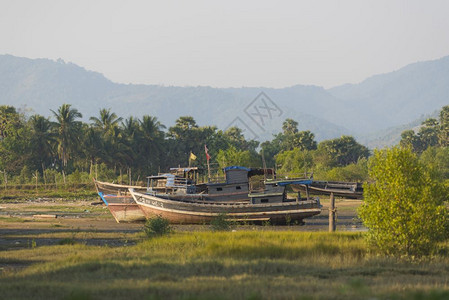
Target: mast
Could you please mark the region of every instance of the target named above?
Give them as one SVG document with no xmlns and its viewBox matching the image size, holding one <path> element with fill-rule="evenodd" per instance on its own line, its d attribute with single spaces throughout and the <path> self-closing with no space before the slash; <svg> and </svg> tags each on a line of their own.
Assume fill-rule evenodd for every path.
<svg viewBox="0 0 449 300">
<path fill-rule="evenodd" d="M 264 173 L 264 181 L 268 180 L 267 179 L 267 169 L 265 160 L 264 156 L 264 152 L 262 148 L 261 155 L 262 153 L 262 158 Z"/>
<path fill-rule="evenodd" d="M 211 157 L 210 156 L 208 153 L 208 149 L 206 143 L 205 146 L 205 151 L 207 163 L 208 173 L 208 181 L 209 183 L 211 178 L 210 171 L 210 164 L 209 162 Z"/>
</svg>

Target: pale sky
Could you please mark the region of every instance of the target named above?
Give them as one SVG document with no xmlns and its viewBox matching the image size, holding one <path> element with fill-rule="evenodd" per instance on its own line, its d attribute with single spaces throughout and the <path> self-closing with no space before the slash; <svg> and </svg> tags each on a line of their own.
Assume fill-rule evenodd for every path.
<svg viewBox="0 0 449 300">
<path fill-rule="evenodd" d="M 101 73 L 114 82 L 191 86 L 235 87 L 248 86 L 283 87 L 299 84 L 309 84 L 330 87 L 346 83 L 357 83 L 372 75 L 394 71 L 413 62 L 436 59 L 449 54 L 449 1 L 425 0 L 397 1 L 393 0 L 263 1 L 178 1 L 50 0 L 0 0 L 0 53 L 31 58 L 61 59 Z"/>
</svg>

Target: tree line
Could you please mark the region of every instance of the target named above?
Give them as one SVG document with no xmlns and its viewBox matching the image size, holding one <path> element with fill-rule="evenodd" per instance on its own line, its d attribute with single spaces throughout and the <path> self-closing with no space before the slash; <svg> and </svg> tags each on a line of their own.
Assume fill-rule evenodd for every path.
<svg viewBox="0 0 449 300">
<path fill-rule="evenodd" d="M 204 148 L 206 144 L 212 158 L 211 163 L 219 169 L 229 165 L 242 165 L 250 167 L 262 167 L 264 158 L 267 167 L 276 168 L 279 174 L 301 174 L 313 172 L 314 178 L 332 180 L 363 181 L 368 177 L 367 162 L 370 152 L 368 148 L 360 144 L 352 136 L 343 136 L 339 138 L 317 142 L 313 133 L 309 131 L 298 131 L 298 121 L 290 119 L 284 121 L 281 132 L 274 135 L 272 140 L 261 143 L 254 140 L 246 140 L 240 128 L 232 127 L 226 130 L 220 130 L 215 126 L 199 126 L 192 116 L 180 116 L 172 127 L 167 128 L 155 116 L 145 115 L 141 118 L 131 117 L 124 119 L 109 109 L 100 109 L 98 116 L 89 117 L 89 122 L 82 122 L 82 113 L 69 104 L 64 104 L 55 110 L 51 110 L 52 116 L 47 118 L 38 114 L 27 116 L 11 106 L 0 106 L 0 170 L 3 174 L 0 180 L 9 180 L 18 183 L 28 183 L 33 176 L 41 182 L 53 182 L 57 177 L 66 182 L 66 176 L 79 181 L 81 177 L 96 176 L 100 179 L 124 182 L 142 180 L 148 175 L 166 171 L 171 167 L 192 165 L 206 168 L 206 158 Z M 437 144 L 446 149 L 449 129 L 448 121 L 449 109 L 444 107 L 439 121 L 433 120 L 427 121 L 424 129 L 409 140 L 422 139 L 429 149 Z M 410 146 L 404 137 L 412 134 L 406 133 L 401 141 L 401 145 Z M 437 143 L 428 136 L 439 137 Z M 430 134 L 429 129 L 439 132 Z M 196 159 L 191 161 L 191 152 Z"/>
</svg>

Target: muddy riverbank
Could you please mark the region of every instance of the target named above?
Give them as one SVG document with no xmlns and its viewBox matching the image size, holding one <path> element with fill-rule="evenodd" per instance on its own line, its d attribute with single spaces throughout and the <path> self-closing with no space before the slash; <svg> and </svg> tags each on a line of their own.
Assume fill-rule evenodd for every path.
<svg viewBox="0 0 449 300">
<path fill-rule="evenodd" d="M 135 243 L 142 238 L 143 223 L 117 223 L 110 214 L 106 206 L 90 201 L 54 199 L 34 199 L 0 203 L 0 250 L 14 249 L 77 242 L 92 245 L 98 245 L 121 246 Z M 263 225 L 248 225 L 238 224 L 234 226 L 234 230 L 265 230 L 288 231 L 328 231 L 328 199 L 322 199 L 323 208 L 321 214 L 305 220 L 305 225 L 275 226 L 267 224 Z M 358 200 L 337 200 L 337 231 L 363 231 L 362 223 L 356 217 L 356 210 L 362 202 Z M 211 230 L 209 225 L 174 225 L 172 229 L 183 232 Z"/>
</svg>

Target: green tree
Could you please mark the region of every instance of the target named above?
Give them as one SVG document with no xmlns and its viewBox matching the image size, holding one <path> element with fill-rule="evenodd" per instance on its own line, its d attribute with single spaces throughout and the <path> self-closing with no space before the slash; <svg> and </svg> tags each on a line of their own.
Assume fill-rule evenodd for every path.
<svg viewBox="0 0 449 300">
<path fill-rule="evenodd" d="M 160 163 L 161 156 L 164 152 L 164 132 L 161 130 L 166 127 L 158 121 L 156 117 L 145 115 L 139 123 L 138 152 L 139 158 L 141 161 L 144 173 L 149 174 L 157 171 Z"/>
<path fill-rule="evenodd" d="M 443 204 L 446 194 L 442 186 L 433 180 L 411 149 L 396 148 L 376 151 L 369 163 L 369 174 L 373 182 L 364 185 L 364 203 L 359 210 L 359 214 L 364 224 L 368 228 L 367 239 L 374 248 L 389 255 L 426 255 L 435 249 L 436 244 L 447 236 L 448 211 Z"/>
<path fill-rule="evenodd" d="M 263 153 L 266 164 L 268 168 L 274 168 L 276 163 L 276 160 L 277 156 L 281 150 L 280 144 L 277 140 L 273 139 L 272 141 L 266 141 L 260 144 L 261 148 L 260 155 Z"/>
<path fill-rule="evenodd" d="M 313 150 L 317 148 L 317 143 L 316 143 L 314 134 L 309 131 L 303 131 L 299 132 L 297 127 L 299 123 L 291 119 L 286 119 L 283 123 L 283 127 L 282 125 L 283 132 L 275 136 L 274 145 L 279 143 L 281 151 L 289 151 L 298 148 L 301 150 Z"/>
<path fill-rule="evenodd" d="M 284 135 L 290 134 L 294 134 L 298 132 L 298 122 L 294 121 L 293 119 L 287 118 L 283 123 L 282 128 Z"/>
<path fill-rule="evenodd" d="M 76 149 L 80 142 L 80 135 L 82 127 L 82 123 L 80 121 L 76 121 L 76 119 L 81 118 L 82 114 L 76 109 L 72 108 L 70 104 L 64 104 L 59 107 L 57 112 L 51 110 L 57 120 L 53 124 L 56 131 L 56 136 L 58 147 L 57 149 L 59 157 L 61 160 L 63 167 L 67 166 L 67 164 L 72 155 L 76 153 Z"/>
<path fill-rule="evenodd" d="M 89 171 L 92 176 L 93 173 L 93 166 L 98 163 L 100 159 L 104 154 L 105 149 L 104 146 L 104 142 L 100 132 L 95 128 L 91 126 L 86 125 L 84 126 L 89 126 L 83 131 L 85 132 L 83 136 L 82 143 L 82 150 L 89 163 L 90 167 L 89 166 Z"/>
<path fill-rule="evenodd" d="M 22 116 L 18 113 L 14 107 L 10 106 L 9 106 L 4 105 L 0 106 L 0 140 L 7 137 L 10 134 L 16 132 L 17 129 L 22 125 L 23 125 L 23 116 Z"/>
<path fill-rule="evenodd" d="M 255 152 L 247 150 L 243 151 L 237 149 L 233 146 L 232 146 L 226 150 L 219 150 L 217 157 L 218 163 L 221 168 L 228 166 L 236 165 L 248 167 L 260 167 L 261 165 L 260 157 Z"/>
<path fill-rule="evenodd" d="M 405 148 L 409 148 L 416 152 L 421 148 L 421 145 L 419 137 L 415 134 L 414 130 L 406 130 L 401 133 L 400 147 Z"/>
<path fill-rule="evenodd" d="M 439 135 L 438 123 L 434 123 L 432 122 L 437 120 L 433 119 L 429 119 L 424 122 L 423 123 L 419 130 L 418 135 L 420 146 L 418 150 L 421 152 L 425 150 L 429 147 L 435 146 L 439 144 L 439 139 L 438 135 Z"/>
<path fill-rule="evenodd" d="M 52 125 L 48 118 L 38 115 L 33 115 L 29 120 L 30 125 L 32 134 L 31 135 L 30 145 L 33 157 L 32 161 L 37 165 L 32 169 L 39 169 L 43 173 L 46 167 L 51 163 L 55 153 L 54 149 L 54 145 L 56 141 L 56 137 L 54 132 L 52 130 Z"/>
<path fill-rule="evenodd" d="M 217 128 L 214 126 L 205 126 L 199 127 L 191 116 L 185 116 L 177 119 L 175 126 L 170 127 L 167 134 L 168 138 L 169 160 L 175 165 L 187 165 L 190 153 L 193 152 L 197 157 L 196 164 L 205 164 L 206 160 L 204 155 L 197 155 L 204 152 L 204 145 L 207 144 L 209 149 L 209 153 L 212 157 L 214 159 L 218 150 L 223 146 L 227 147 L 230 143 L 229 138 L 222 132 L 217 132 Z M 213 140 L 217 137 L 217 141 Z"/>
<path fill-rule="evenodd" d="M 327 180 L 332 181 L 362 182 L 366 181 L 368 178 L 368 169 L 367 164 L 368 160 L 365 158 L 361 158 L 357 163 L 353 163 L 342 167 L 336 167 L 331 169 L 321 176 Z"/>
<path fill-rule="evenodd" d="M 132 117 L 129 117 L 122 122 L 121 127 L 122 142 L 126 145 L 129 150 L 129 156 L 128 167 L 137 171 L 140 169 L 139 159 L 138 154 L 139 154 L 140 130 L 140 120 L 136 119 Z M 163 148 L 167 149 L 166 148 L 167 146 L 164 142 Z"/>
<path fill-rule="evenodd" d="M 414 130 L 404 130 L 401 134 L 400 146 L 404 148 L 410 148 L 417 153 L 421 153 L 429 147 L 433 146 L 438 145 L 439 141 L 439 124 L 437 120 L 433 118 L 429 118 L 422 123 L 417 134 Z"/>
<path fill-rule="evenodd" d="M 430 147 L 423 152 L 420 156 L 420 160 L 426 167 L 431 173 L 433 178 L 440 181 L 447 181 L 449 186 L 449 147 L 438 147 Z"/>
<path fill-rule="evenodd" d="M 449 146 L 449 106 L 444 106 L 440 112 L 440 116 L 439 135 L 439 142 L 441 146 L 445 147 Z"/>
<path fill-rule="evenodd" d="M 299 148 L 301 150 L 313 150 L 317 149 L 317 141 L 316 143 L 314 134 L 309 131 L 303 131 L 296 133 L 294 139 L 294 146 L 295 148 Z"/>
<path fill-rule="evenodd" d="M 313 151 L 302 150 L 298 148 L 288 151 L 284 151 L 278 154 L 276 158 L 276 163 L 279 168 L 278 172 L 281 174 L 299 174 L 311 172 L 313 171 L 314 164 L 313 161 Z"/>
<path fill-rule="evenodd" d="M 31 132 L 26 124 L 25 118 L 22 114 L 18 113 L 14 107 L 8 106 L 0 106 L 0 169 L 9 173 L 17 173 L 27 164 L 28 164 L 31 158 L 31 150 L 30 146 Z"/>
<path fill-rule="evenodd" d="M 246 151 L 245 150 L 255 151 L 259 144 L 259 142 L 253 140 L 247 141 L 245 138 L 241 129 L 237 127 L 230 127 L 224 132 L 224 136 L 227 140 L 229 146 L 233 146 L 240 150 Z"/>
<path fill-rule="evenodd" d="M 360 144 L 351 136 L 342 136 L 342 137 L 330 140 L 326 140 L 319 143 L 318 147 L 318 151 L 321 155 L 326 157 L 320 160 L 331 167 L 340 166 L 344 166 L 352 163 L 356 163 L 359 159 L 363 158 L 367 158 L 369 155 L 369 151 L 367 147 Z"/>
<path fill-rule="evenodd" d="M 106 109 L 104 108 L 100 110 L 100 114 L 99 118 L 95 117 L 90 117 L 90 119 L 93 123 L 92 124 L 94 128 L 96 128 L 100 129 L 103 133 L 104 134 L 108 135 L 113 133 L 113 129 L 119 126 L 119 122 L 121 122 L 123 118 L 117 116 L 115 113 L 111 113 L 110 109 Z"/>
</svg>

